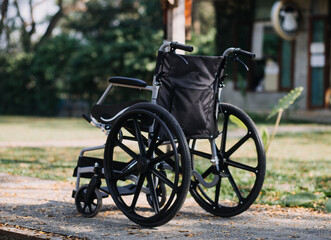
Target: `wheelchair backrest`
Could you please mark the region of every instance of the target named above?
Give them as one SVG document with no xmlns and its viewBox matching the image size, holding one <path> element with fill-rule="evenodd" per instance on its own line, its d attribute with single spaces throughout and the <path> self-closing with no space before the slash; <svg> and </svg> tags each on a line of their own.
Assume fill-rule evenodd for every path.
<svg viewBox="0 0 331 240">
<path fill-rule="evenodd" d="M 223 60 L 223 57 L 217 56 L 202 56 L 180 55 L 173 52 L 169 52 L 164 55 L 163 63 L 158 76 L 161 82 L 161 86 L 158 95 L 157 104 L 165 108 L 174 116 L 181 126 L 187 138 L 213 138 L 217 136 L 217 125 L 215 113 L 217 84 L 215 78 L 218 69 Z"/>
</svg>

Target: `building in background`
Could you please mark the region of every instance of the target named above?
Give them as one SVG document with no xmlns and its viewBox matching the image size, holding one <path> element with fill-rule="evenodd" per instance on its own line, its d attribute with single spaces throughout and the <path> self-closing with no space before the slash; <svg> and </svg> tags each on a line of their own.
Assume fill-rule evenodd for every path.
<svg viewBox="0 0 331 240">
<path fill-rule="evenodd" d="M 303 110 L 330 109 L 331 88 L 330 54 L 331 0 L 294 0 L 290 1 L 258 0 L 241 1 L 241 6 L 231 4 L 227 1 L 215 1 L 216 18 L 218 15 L 222 24 L 218 24 L 219 38 L 225 37 L 220 41 L 224 48 L 232 45 L 241 47 L 256 53 L 256 59 L 250 62 L 250 72 L 246 72 L 240 65 L 233 67 L 234 76 L 227 86 L 224 92 L 224 100 L 232 103 L 250 111 L 268 110 L 277 103 L 278 99 L 294 88 L 302 86 L 305 90 L 300 100 L 297 104 L 297 108 Z M 226 17 L 228 21 L 221 19 Z"/>
</svg>

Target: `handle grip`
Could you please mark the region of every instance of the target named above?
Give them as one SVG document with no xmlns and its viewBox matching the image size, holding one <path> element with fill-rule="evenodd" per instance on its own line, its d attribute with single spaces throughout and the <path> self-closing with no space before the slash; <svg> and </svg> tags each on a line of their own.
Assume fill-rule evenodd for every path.
<svg viewBox="0 0 331 240">
<path fill-rule="evenodd" d="M 255 54 L 241 49 L 239 48 L 237 48 L 232 52 L 238 55 L 242 55 L 250 58 L 253 59 L 255 58 Z"/>
<path fill-rule="evenodd" d="M 183 50 L 189 52 L 193 52 L 194 49 L 193 46 L 191 46 L 183 44 L 176 42 L 171 42 L 170 45 L 170 47 L 174 50 L 178 49 Z"/>
</svg>

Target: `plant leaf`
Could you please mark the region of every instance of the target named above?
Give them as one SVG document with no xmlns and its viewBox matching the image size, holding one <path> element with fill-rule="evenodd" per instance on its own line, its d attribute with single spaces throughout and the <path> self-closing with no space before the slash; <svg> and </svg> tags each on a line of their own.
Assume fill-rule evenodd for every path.
<svg viewBox="0 0 331 240">
<path fill-rule="evenodd" d="M 304 88 L 302 87 L 298 87 L 292 90 L 286 95 L 283 98 L 279 99 L 278 103 L 271 111 L 267 118 L 268 119 L 269 119 L 275 115 L 280 111 L 283 110 L 283 111 L 287 109 L 290 105 L 294 103 L 294 102 L 301 94 Z"/>
<path fill-rule="evenodd" d="M 304 193 L 298 193 L 293 195 L 289 195 L 282 199 L 282 203 L 286 206 L 298 206 L 306 204 L 311 202 L 317 199 L 317 196 L 312 193 L 306 192 L 302 192 Z"/>
<path fill-rule="evenodd" d="M 327 200 L 325 204 L 326 210 L 329 212 L 331 212 L 331 198 Z"/>
<path fill-rule="evenodd" d="M 331 191 L 325 191 L 323 192 L 325 196 L 330 198 L 331 196 Z"/>
<path fill-rule="evenodd" d="M 246 125 L 239 119 L 236 117 L 232 115 L 231 114 L 229 118 L 230 120 L 230 121 L 236 125 L 238 127 L 243 129 L 247 129 Z"/>
<path fill-rule="evenodd" d="M 268 144 L 270 140 L 270 135 L 268 130 L 264 125 L 261 129 L 261 136 L 263 143 L 265 147 L 269 145 Z"/>
</svg>

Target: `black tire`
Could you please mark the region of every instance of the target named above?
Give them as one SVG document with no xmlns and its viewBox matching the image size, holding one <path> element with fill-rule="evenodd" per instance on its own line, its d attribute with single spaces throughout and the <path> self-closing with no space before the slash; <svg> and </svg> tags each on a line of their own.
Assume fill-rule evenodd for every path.
<svg viewBox="0 0 331 240">
<path fill-rule="evenodd" d="M 166 110 L 159 106 L 149 103 L 140 103 L 131 107 L 116 120 L 107 139 L 104 158 L 105 175 L 108 188 L 114 201 L 120 210 L 132 221 L 142 226 L 149 227 L 154 227 L 162 225 L 171 220 L 178 212 L 185 200 L 190 185 L 191 163 L 189 150 L 186 139 L 182 130 L 177 122 Z M 162 194 L 167 198 L 164 202 L 159 200 L 158 194 L 154 182 L 155 177 L 161 184 L 165 184 L 166 193 Z M 122 191 L 123 188 L 128 188 L 134 184 L 134 188 L 130 188 L 132 192 Z M 167 141 L 168 145 L 164 145 Z"/>
<path fill-rule="evenodd" d="M 206 182 L 211 183 L 215 176 L 219 176 L 218 182 L 215 179 L 215 185 L 206 187 L 201 184 L 196 177 L 192 177 L 190 192 L 193 197 L 200 206 L 208 212 L 221 217 L 229 217 L 237 215 L 248 209 L 258 197 L 263 184 L 265 174 L 266 162 L 264 146 L 254 123 L 247 114 L 240 109 L 230 104 L 222 103 L 219 109 L 219 137 L 215 139 L 217 155 L 220 161 L 219 169 L 210 162 L 211 156 L 210 152 L 206 153 L 203 149 L 201 151 L 201 144 L 198 139 L 191 147 L 192 160 L 196 171 L 201 175 Z"/>
<path fill-rule="evenodd" d="M 97 215 L 100 210 L 102 206 L 102 198 L 100 193 L 98 189 L 95 189 L 91 199 L 90 200 L 86 199 L 86 192 L 88 187 L 88 183 L 84 185 L 80 186 L 75 196 L 75 203 L 77 211 L 83 216 L 87 218 L 91 218 Z"/>
</svg>

